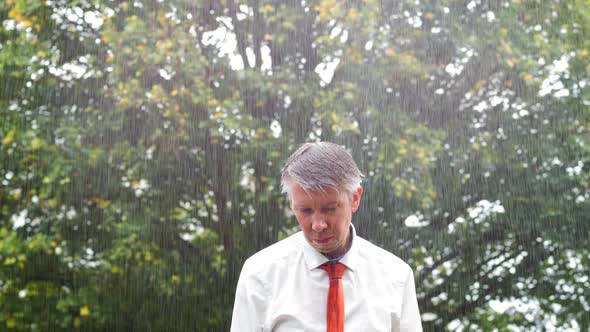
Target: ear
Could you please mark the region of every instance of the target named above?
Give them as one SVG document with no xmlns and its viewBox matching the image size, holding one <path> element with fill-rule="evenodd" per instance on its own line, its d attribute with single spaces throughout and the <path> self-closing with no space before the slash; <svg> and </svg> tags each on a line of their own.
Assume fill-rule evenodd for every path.
<svg viewBox="0 0 590 332">
<path fill-rule="evenodd" d="M 357 211 L 360 205 L 361 197 L 363 192 L 363 188 L 359 186 L 353 193 L 352 195 L 351 208 L 353 213 Z"/>
</svg>

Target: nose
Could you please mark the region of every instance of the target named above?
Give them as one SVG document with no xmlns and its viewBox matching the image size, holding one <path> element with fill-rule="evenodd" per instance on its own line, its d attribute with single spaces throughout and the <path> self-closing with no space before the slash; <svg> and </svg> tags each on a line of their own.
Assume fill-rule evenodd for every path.
<svg viewBox="0 0 590 332">
<path fill-rule="evenodd" d="M 315 213 L 312 217 L 311 224 L 312 222 L 312 230 L 315 232 L 321 232 L 327 228 L 327 225 L 325 217 L 320 213 Z"/>
</svg>

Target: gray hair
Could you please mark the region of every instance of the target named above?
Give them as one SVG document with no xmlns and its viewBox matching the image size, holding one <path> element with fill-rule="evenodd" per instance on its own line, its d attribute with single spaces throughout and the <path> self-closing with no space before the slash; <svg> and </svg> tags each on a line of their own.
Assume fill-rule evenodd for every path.
<svg viewBox="0 0 590 332">
<path fill-rule="evenodd" d="M 315 143 L 306 143 L 299 147 L 289 158 L 286 164 L 282 170 L 281 179 L 281 192 L 290 195 L 291 186 L 295 180 L 306 192 L 320 192 L 325 193 L 327 189 L 331 188 L 340 191 L 344 190 L 346 193 L 351 194 L 360 186 L 362 175 L 351 155 L 341 146 L 337 144 L 328 142 L 319 142 Z"/>
</svg>

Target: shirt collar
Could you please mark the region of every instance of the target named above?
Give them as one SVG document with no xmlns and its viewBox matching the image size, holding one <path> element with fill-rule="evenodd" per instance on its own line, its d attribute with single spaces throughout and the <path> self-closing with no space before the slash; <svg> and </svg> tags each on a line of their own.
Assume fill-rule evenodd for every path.
<svg viewBox="0 0 590 332">
<path fill-rule="evenodd" d="M 305 261 L 308 269 L 312 270 L 317 268 L 330 260 L 310 245 L 303 235 L 303 252 Z M 355 242 L 356 235 L 356 231 L 352 223 L 351 223 L 349 228 L 351 233 L 351 246 L 349 249 L 338 261 L 354 272 L 356 265 L 358 253 L 358 245 L 356 240 Z"/>
</svg>

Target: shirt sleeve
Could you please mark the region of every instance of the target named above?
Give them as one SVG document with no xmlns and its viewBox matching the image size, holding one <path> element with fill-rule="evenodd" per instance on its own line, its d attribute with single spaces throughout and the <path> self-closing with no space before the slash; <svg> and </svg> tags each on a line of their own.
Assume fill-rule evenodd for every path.
<svg viewBox="0 0 590 332">
<path fill-rule="evenodd" d="M 263 327 L 267 301 L 264 288 L 264 282 L 253 273 L 248 260 L 243 267 L 238 281 L 233 310 L 231 326 L 230 332 L 251 331 L 261 331 Z"/>
<path fill-rule="evenodd" d="M 413 332 L 421 332 L 422 330 L 421 319 L 418 306 L 415 287 L 414 276 L 412 270 L 410 269 L 405 283 L 402 309 L 400 325 L 400 330 L 406 332 L 404 331 Z"/>
</svg>

